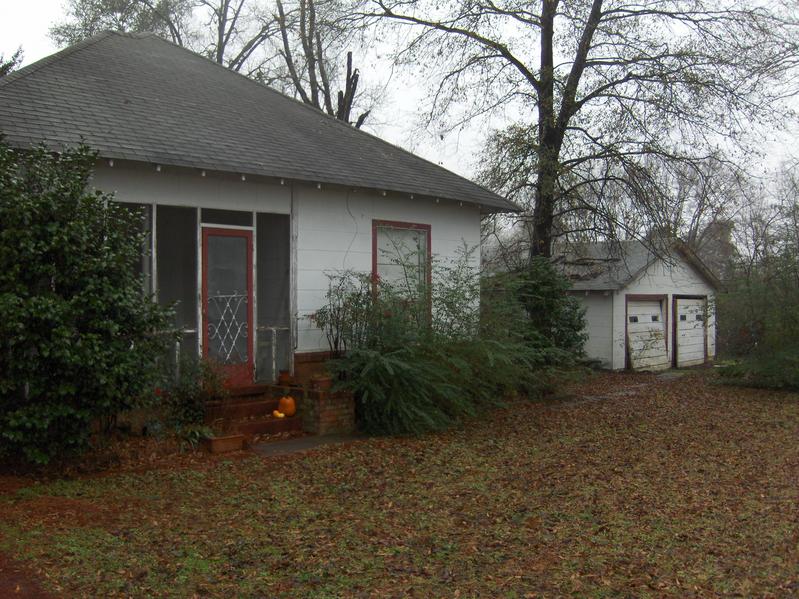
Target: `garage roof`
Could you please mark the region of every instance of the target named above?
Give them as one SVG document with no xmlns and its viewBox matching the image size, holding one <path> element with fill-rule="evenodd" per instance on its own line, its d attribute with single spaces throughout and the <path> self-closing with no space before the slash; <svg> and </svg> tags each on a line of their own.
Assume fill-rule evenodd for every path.
<svg viewBox="0 0 799 599">
<path fill-rule="evenodd" d="M 663 244 L 657 249 L 638 240 L 568 244 L 556 244 L 553 248 L 553 260 L 556 265 L 572 282 L 572 289 L 580 291 L 594 291 L 622 289 L 632 282 L 654 262 L 661 258 L 667 260 L 677 258 L 683 259 L 691 266 L 714 288 L 720 288 L 720 283 L 718 279 L 685 243 L 675 239 Z"/>
<path fill-rule="evenodd" d="M 13 146 L 23 148 L 44 141 L 55 150 L 84 141 L 103 157 L 350 186 L 452 199 L 480 205 L 487 212 L 518 211 L 517 207 L 506 199 L 439 166 L 221 66 L 212 61 L 151 34 L 104 32 L 26 67 L 0 80 L 0 131 Z"/>
</svg>

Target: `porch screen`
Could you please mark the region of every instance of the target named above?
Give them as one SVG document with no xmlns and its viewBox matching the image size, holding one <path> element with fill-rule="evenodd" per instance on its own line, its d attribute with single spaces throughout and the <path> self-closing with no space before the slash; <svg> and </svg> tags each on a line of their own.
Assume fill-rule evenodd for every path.
<svg viewBox="0 0 799 599">
<path fill-rule="evenodd" d="M 132 267 L 137 276 L 141 277 L 142 285 L 142 292 L 147 297 L 152 291 L 151 254 L 151 231 L 152 227 L 151 214 L 152 207 L 146 204 L 119 202 L 115 202 L 123 209 L 129 212 L 138 219 L 140 219 L 141 225 L 140 229 L 145 235 L 141 250 L 141 254 L 139 258 Z"/>
<path fill-rule="evenodd" d="M 280 370 L 289 368 L 293 345 L 290 324 L 290 215 L 259 213 L 256 220 L 257 230 L 256 240 L 257 276 L 257 345 L 256 380 L 263 382 L 273 382 Z"/>
<path fill-rule="evenodd" d="M 175 324 L 184 330 L 182 347 L 184 351 L 196 352 L 197 336 L 197 214 L 196 208 L 190 208 L 158 205 L 156 209 L 156 237 L 157 297 L 161 305 L 175 304 Z"/>
</svg>

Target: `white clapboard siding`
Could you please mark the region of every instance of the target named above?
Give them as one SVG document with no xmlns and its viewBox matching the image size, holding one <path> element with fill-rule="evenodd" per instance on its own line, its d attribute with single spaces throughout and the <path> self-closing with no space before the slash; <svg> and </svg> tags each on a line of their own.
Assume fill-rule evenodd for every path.
<svg viewBox="0 0 799 599">
<path fill-rule="evenodd" d="M 470 257 L 472 267 L 479 268 L 481 211 L 475 206 L 451 201 L 417 197 L 413 199 L 408 195 L 390 194 L 386 197 L 376 192 L 363 191 L 298 184 L 293 184 L 293 215 L 297 231 L 296 243 L 297 261 L 297 352 L 311 352 L 330 349 L 324 334 L 308 317 L 324 305 L 329 283 L 327 275 L 350 269 L 358 272 L 371 273 L 373 263 L 372 238 L 374 221 L 402 222 L 430 226 L 431 252 L 435 261 L 445 264 L 457 260 L 464 246 L 475 250 Z"/>
<path fill-rule="evenodd" d="M 311 352 L 330 349 L 324 334 L 308 317 L 325 304 L 329 281 L 327 275 L 349 269 L 365 273 L 371 273 L 373 260 L 372 241 L 373 220 L 430 225 L 432 254 L 435 260 L 445 263 L 457 260 L 465 246 L 473 250 L 469 261 L 476 270 L 480 265 L 480 209 L 475 205 L 442 199 L 438 200 L 406 194 L 383 193 L 324 185 L 320 186 L 296 182 L 260 181 L 250 177 L 244 182 L 239 174 L 202 173 L 196 169 L 165 167 L 159 171 L 148 165 L 119 160 L 114 167 L 99 162 L 92 181 L 96 188 L 115 193 L 115 201 L 286 214 L 291 214 L 293 232 L 294 274 L 292 283 L 295 295 L 293 313 L 296 352 Z"/>
<path fill-rule="evenodd" d="M 677 298 L 676 302 L 677 310 L 676 318 L 677 332 L 676 344 L 677 358 L 677 366 L 682 367 L 698 365 L 705 363 L 706 331 L 706 301 L 702 299 L 689 299 Z"/>
<path fill-rule="evenodd" d="M 631 367 L 635 370 L 658 370 L 670 367 L 666 341 L 666 329 L 662 303 L 660 300 L 628 300 L 627 305 L 627 333 L 628 349 Z"/>
<path fill-rule="evenodd" d="M 613 368 L 613 332 L 612 328 L 613 310 L 613 295 L 609 292 L 574 293 L 573 295 L 585 311 L 586 333 L 587 337 L 584 348 L 586 356 L 591 360 L 597 361 L 602 368 Z"/>
</svg>

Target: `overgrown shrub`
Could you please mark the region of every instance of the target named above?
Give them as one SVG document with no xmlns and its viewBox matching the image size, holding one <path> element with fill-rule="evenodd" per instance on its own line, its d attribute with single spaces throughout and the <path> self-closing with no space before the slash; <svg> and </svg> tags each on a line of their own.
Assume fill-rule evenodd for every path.
<svg viewBox="0 0 799 599">
<path fill-rule="evenodd" d="M 175 339 L 167 332 L 170 322 L 169 313 L 142 294 L 142 282 L 132 267 L 140 257 L 142 242 L 140 217 L 109 201 L 109 196 L 86 190 L 96 155 L 85 147 L 54 155 L 41 146 L 27 153 L 14 152 L 0 140 L 0 453 L 18 455 L 32 462 L 44 463 L 56 455 L 85 448 L 92 429 L 99 422 L 112 420 L 118 412 L 132 407 L 155 388 L 160 371 L 158 361 Z"/>
<path fill-rule="evenodd" d="M 586 339 L 584 310 L 576 298 L 569 294 L 570 284 L 553 266 L 546 258 L 534 258 L 527 269 L 512 272 L 493 274 L 482 279 L 482 308 L 481 321 L 483 329 L 492 329 L 495 336 L 500 335 L 521 341 L 527 345 L 547 352 L 554 361 L 573 359 L 582 355 Z"/>
<path fill-rule="evenodd" d="M 545 347 L 557 348 L 576 355 L 582 354 L 587 335 L 585 331 L 585 313 L 581 305 L 569 292 L 572 284 L 557 271 L 550 260 L 542 257 L 534 258 L 526 270 L 511 274 L 516 278 L 517 294 L 526 314 L 524 333 L 529 342 Z"/>
<path fill-rule="evenodd" d="M 731 384 L 762 388 L 767 388 L 791 390 L 799 390 L 799 351 L 795 349 L 774 352 L 767 355 L 759 353 L 731 364 L 724 365 L 720 370 L 722 381 Z"/>
<path fill-rule="evenodd" d="M 770 257 L 748 271 L 740 270 L 725 285 L 725 290 L 717 296 L 718 329 L 719 345 L 725 356 L 735 358 L 763 352 L 768 353 L 782 349 L 787 345 L 799 348 L 799 256 L 789 251 Z"/>
<path fill-rule="evenodd" d="M 537 273 L 524 278 L 511 276 L 494 277 L 489 284 L 482 284 L 471 250 L 464 248 L 452 262 L 434 261 L 431 287 L 409 297 L 407 282 L 393 285 L 360 273 L 346 272 L 331 276 L 327 305 L 312 317 L 316 324 L 325 331 L 334 351 L 347 351 L 330 365 L 340 380 L 338 386 L 355 393 L 360 426 L 369 432 L 393 434 L 417 433 L 445 428 L 490 406 L 500 405 L 509 394 L 520 392 L 533 396 L 548 383 L 553 367 L 572 365 L 579 343 L 571 337 L 554 333 L 550 321 L 542 331 L 528 316 L 529 304 L 523 303 Z M 571 309 L 557 303 L 570 301 L 553 282 L 548 291 L 562 294 L 551 302 L 567 316 Z M 565 348 L 555 345 L 561 339 L 570 339 Z M 490 295 L 481 303 L 481 293 Z M 565 316 L 556 322 L 566 322 Z"/>
<path fill-rule="evenodd" d="M 799 231 L 795 226 L 799 205 L 780 208 L 793 214 L 782 231 L 774 234 L 766 248 L 755 259 L 737 266 L 722 292 L 718 294 L 715 307 L 717 317 L 718 345 L 722 357 L 737 362 L 723 369 L 722 376 L 731 382 L 760 387 L 799 389 L 799 297 Z"/>
<path fill-rule="evenodd" d="M 196 355 L 182 354 L 175 371 L 168 373 L 166 382 L 159 391 L 160 405 L 164 410 L 166 426 L 178 430 L 204 423 L 208 402 L 214 400 L 225 400 L 230 393 L 225 386 L 225 377 L 217 364 L 205 359 L 199 359 Z"/>
</svg>

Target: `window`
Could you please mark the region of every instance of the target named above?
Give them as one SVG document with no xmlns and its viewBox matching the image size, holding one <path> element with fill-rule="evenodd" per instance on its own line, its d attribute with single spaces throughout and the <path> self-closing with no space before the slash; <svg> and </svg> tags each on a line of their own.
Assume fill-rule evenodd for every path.
<svg viewBox="0 0 799 599">
<path fill-rule="evenodd" d="M 373 221 L 373 274 L 377 276 L 383 284 L 391 285 L 399 291 L 407 291 L 412 294 L 427 283 L 429 275 L 430 225 Z"/>
<path fill-rule="evenodd" d="M 632 323 L 638 323 L 638 316 L 630 316 L 629 318 L 629 322 Z"/>
<path fill-rule="evenodd" d="M 157 205 L 155 211 L 156 261 L 157 296 L 159 304 L 166 306 L 173 305 L 175 313 L 175 325 L 182 330 L 180 348 L 174 356 L 176 360 L 181 352 L 187 355 L 196 355 L 198 346 L 197 317 L 198 296 L 197 291 L 197 208 Z"/>
<path fill-rule="evenodd" d="M 654 322 L 659 322 L 660 318 L 660 316 L 658 315 L 652 315 L 651 317 L 651 321 Z"/>
<path fill-rule="evenodd" d="M 679 316 L 680 321 L 687 321 L 687 316 L 684 314 L 683 314 Z"/>
<path fill-rule="evenodd" d="M 696 321 L 702 321 L 704 320 L 704 316 L 700 314 L 696 314 L 696 318 L 695 316 Z"/>
<path fill-rule="evenodd" d="M 205 224 L 211 224 L 235 226 L 244 226 L 251 227 L 253 223 L 253 217 L 252 212 L 202 208 L 201 211 L 201 222 Z"/>
</svg>

